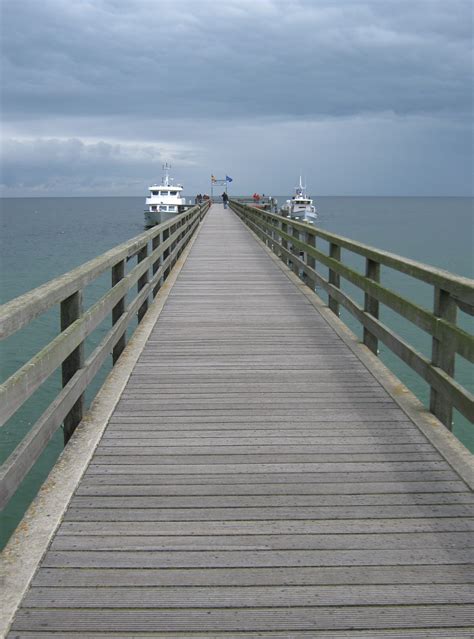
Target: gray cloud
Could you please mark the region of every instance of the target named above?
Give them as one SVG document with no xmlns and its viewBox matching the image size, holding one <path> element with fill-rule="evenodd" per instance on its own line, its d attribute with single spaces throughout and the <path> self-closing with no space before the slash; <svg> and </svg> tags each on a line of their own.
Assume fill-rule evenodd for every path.
<svg viewBox="0 0 474 639">
<path fill-rule="evenodd" d="M 377 149 L 376 135 L 390 145 L 385 157 L 398 157 L 398 149 L 404 141 L 406 154 L 413 138 L 439 156 L 439 167 L 449 161 L 448 174 L 438 171 L 423 181 L 428 188 L 470 189 L 470 180 L 459 183 L 469 163 L 469 137 L 472 108 L 471 88 L 472 6 L 469 0 L 225 0 L 176 0 L 172 2 L 145 0 L 4 0 L 2 9 L 4 137 L 9 139 L 4 151 L 3 182 L 7 191 L 24 182 L 27 173 L 46 188 L 69 176 L 61 158 L 64 153 L 85 187 L 99 167 L 111 177 L 106 188 L 111 192 L 118 183 L 132 187 L 136 178 L 154 173 L 166 153 L 193 184 L 223 160 L 223 141 L 236 152 L 224 160 L 244 175 L 252 158 L 236 161 L 241 149 L 252 149 L 253 139 L 242 140 L 243 131 L 254 133 L 261 149 L 275 149 L 287 130 L 298 131 L 312 152 L 308 157 L 339 154 L 339 160 L 347 154 L 340 132 L 345 130 L 346 139 L 357 138 L 363 121 L 366 167 L 373 163 L 368 149 Z M 276 157 L 270 160 L 277 173 Z M 388 128 L 383 136 L 382 120 Z"/>
<path fill-rule="evenodd" d="M 412 2 L 252 2 L 237 0 L 217 3 L 182 0 L 174 3 L 141 1 L 113 2 L 109 1 L 65 3 L 61 0 L 14 0 L 5 4 L 4 17 L 6 61 L 4 67 L 6 113 L 13 118 L 41 110 L 49 118 L 65 112 L 81 116 L 93 113 L 175 116 L 247 117 L 254 115 L 306 116 L 386 111 L 409 113 L 468 110 L 471 98 L 468 81 L 469 65 L 469 3 L 453 0 Z"/>
<path fill-rule="evenodd" d="M 250 193 L 256 189 L 277 194 L 290 192 L 296 175 L 302 170 L 306 175 L 313 194 L 453 194 L 465 193 L 473 176 L 471 148 L 463 126 L 420 116 L 408 118 L 388 113 L 368 118 L 364 116 L 318 120 L 254 120 L 240 123 L 221 121 L 196 128 L 192 121 L 167 121 L 163 126 L 175 143 L 151 144 L 147 142 L 122 143 L 98 141 L 85 143 L 77 139 L 28 139 L 7 141 L 5 145 L 3 188 L 10 195 L 41 194 L 89 194 L 143 195 L 146 187 L 160 177 L 162 160 L 171 160 L 175 177 L 185 184 L 188 194 L 208 189 L 210 172 L 233 175 L 235 193 Z"/>
<path fill-rule="evenodd" d="M 60 189 L 62 194 L 110 191 L 123 195 L 144 192 L 144 179 L 155 180 L 160 173 L 162 164 L 166 159 L 177 163 L 182 167 L 193 166 L 193 150 L 185 145 L 164 143 L 162 145 L 111 143 L 103 141 L 85 142 L 79 139 L 7 139 L 2 146 L 2 163 L 3 167 L 1 185 L 6 190 L 11 190 L 24 194 L 25 190 L 38 193 Z"/>
</svg>

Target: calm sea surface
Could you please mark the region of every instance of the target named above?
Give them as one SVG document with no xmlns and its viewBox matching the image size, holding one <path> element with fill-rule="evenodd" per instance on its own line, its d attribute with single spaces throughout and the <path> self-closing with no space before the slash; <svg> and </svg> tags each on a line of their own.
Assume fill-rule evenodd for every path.
<svg viewBox="0 0 474 639">
<path fill-rule="evenodd" d="M 5 302 L 75 267 L 143 231 L 144 200 L 140 197 L 121 198 L 23 198 L 1 200 L 1 256 L 0 303 Z M 321 228 L 469 277 L 473 277 L 473 198 L 405 198 L 321 197 L 316 200 Z M 59 323 L 57 309 L 53 309 L 1 345 L 1 373 L 2 381 L 56 335 Z M 5 543 L 62 449 L 62 432 L 58 430 L 38 462 L 0 517 L 0 546 Z M 0 431 L 0 462 L 7 457 L 55 395 L 60 387 L 59 374 L 53 376 Z M 429 309 L 433 304 L 431 288 L 407 277 L 382 270 L 382 283 L 394 286 L 406 296 Z M 388 310 L 383 310 L 380 317 L 424 354 L 430 356 L 431 341 L 423 332 L 400 319 Z M 382 346 L 380 357 L 425 403 L 428 397 L 428 386 L 415 374 Z M 454 433 L 470 448 L 474 450 L 474 431 L 462 417 L 456 413 Z M 108 274 L 87 290 L 86 305 L 93 303 L 110 285 Z M 456 362 L 458 381 L 472 388 L 473 382 L 465 362 L 459 357 Z M 87 354 L 97 345 L 109 326 L 105 322 L 93 334 L 86 344 Z M 108 373 L 109 367 L 100 374 L 89 394 L 89 400 Z M 357 334 L 361 333 L 355 321 L 343 311 L 342 317 Z M 355 299 L 362 300 L 360 294 L 348 284 L 345 288 Z M 353 267 L 363 270 L 362 259 L 355 257 L 352 261 Z M 467 329 L 471 320 L 461 313 L 460 322 Z M 287 197 L 280 196 L 280 204 Z"/>
</svg>

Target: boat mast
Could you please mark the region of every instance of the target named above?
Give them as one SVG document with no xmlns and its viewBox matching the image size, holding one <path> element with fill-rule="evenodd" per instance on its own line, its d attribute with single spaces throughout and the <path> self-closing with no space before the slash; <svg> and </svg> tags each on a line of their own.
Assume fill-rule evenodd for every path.
<svg viewBox="0 0 474 639">
<path fill-rule="evenodd" d="M 299 181 L 299 186 L 295 189 L 298 196 L 305 197 L 305 191 L 306 187 L 302 185 L 302 176 L 300 172 Z"/>
<path fill-rule="evenodd" d="M 163 180 L 162 182 L 163 186 L 170 186 L 169 175 L 169 170 L 171 169 L 171 165 L 170 165 L 166 162 L 162 167 L 164 174 Z"/>
</svg>

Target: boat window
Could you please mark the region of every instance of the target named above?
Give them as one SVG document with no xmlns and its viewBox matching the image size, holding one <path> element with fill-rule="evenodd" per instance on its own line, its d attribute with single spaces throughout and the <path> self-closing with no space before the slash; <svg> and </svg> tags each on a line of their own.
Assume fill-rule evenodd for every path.
<svg viewBox="0 0 474 639">
<path fill-rule="evenodd" d="M 156 196 L 157 195 L 160 193 L 157 191 L 152 191 L 152 195 Z"/>
<path fill-rule="evenodd" d="M 176 211 L 176 206 L 169 206 L 169 211 Z"/>
<path fill-rule="evenodd" d="M 153 205 L 151 208 L 152 211 L 156 211 L 157 209 L 156 205 Z"/>
<path fill-rule="evenodd" d="M 177 191 L 170 191 L 170 195 L 172 196 L 176 196 L 177 195 Z"/>
<path fill-rule="evenodd" d="M 168 209 L 168 207 L 163 205 L 160 206 L 160 211 L 167 211 Z"/>
</svg>

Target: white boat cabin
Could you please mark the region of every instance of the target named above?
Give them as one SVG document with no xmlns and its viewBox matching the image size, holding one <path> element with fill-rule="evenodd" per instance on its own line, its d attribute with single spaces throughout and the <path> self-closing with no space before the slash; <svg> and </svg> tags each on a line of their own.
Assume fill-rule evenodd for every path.
<svg viewBox="0 0 474 639">
<path fill-rule="evenodd" d="M 306 187 L 302 185 L 302 179 L 300 175 L 299 186 L 295 187 L 295 194 L 291 199 L 287 200 L 285 205 L 282 208 L 282 214 L 291 218 L 294 219 L 313 224 L 317 221 L 317 214 L 316 209 L 311 198 L 306 195 Z"/>
<path fill-rule="evenodd" d="M 146 199 L 145 221 L 148 226 L 152 226 L 160 223 L 182 212 L 186 201 L 182 196 L 183 187 L 179 184 L 173 184 L 173 180 L 169 176 L 170 165 L 166 164 L 163 166 L 164 176 L 160 185 L 155 184 L 149 187 L 149 195 Z"/>
</svg>

